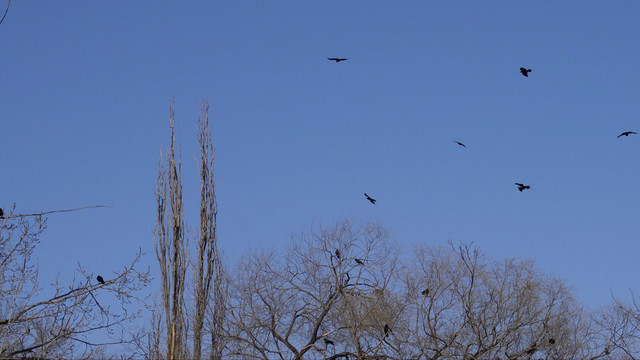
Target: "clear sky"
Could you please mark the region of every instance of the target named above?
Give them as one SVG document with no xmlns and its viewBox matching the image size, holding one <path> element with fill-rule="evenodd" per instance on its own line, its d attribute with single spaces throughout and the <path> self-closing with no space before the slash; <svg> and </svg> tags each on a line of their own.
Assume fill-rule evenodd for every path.
<svg viewBox="0 0 640 360">
<path fill-rule="evenodd" d="M 177 129 L 182 148 L 186 219 L 197 229 L 198 194 L 196 121 L 201 100 L 210 100 L 216 156 L 219 243 L 230 266 L 248 249 L 287 246 L 291 234 L 348 217 L 379 221 L 387 227 L 407 253 L 414 244 L 441 245 L 450 240 L 472 242 L 493 258 L 520 257 L 536 260 L 539 267 L 567 280 L 583 303 L 594 306 L 608 302 L 611 292 L 626 298 L 628 289 L 640 290 L 636 277 L 640 270 L 640 135 L 616 138 L 622 131 L 639 131 L 640 1 L 621 1 L 65 1 L 13 1 L 0 32 L 0 207 L 9 208 L 15 201 L 18 212 L 27 213 L 102 204 L 114 207 L 51 215 L 37 255 L 44 287 L 58 274 L 68 279 L 78 263 L 105 277 L 131 260 L 139 247 L 146 253 L 144 261 L 158 274 L 153 245 L 156 204 L 154 194 L 160 150 L 168 144 L 169 101 L 175 95 Z M 527 183 L 532 188 L 520 193 L 513 182 Z M 533 69 L 527 79 L 518 72 L 521 66 Z M 364 191 L 378 200 L 375 206 L 365 201 Z M 326 57 L 346 57 L 348 61 L 333 63 Z"/>
</svg>

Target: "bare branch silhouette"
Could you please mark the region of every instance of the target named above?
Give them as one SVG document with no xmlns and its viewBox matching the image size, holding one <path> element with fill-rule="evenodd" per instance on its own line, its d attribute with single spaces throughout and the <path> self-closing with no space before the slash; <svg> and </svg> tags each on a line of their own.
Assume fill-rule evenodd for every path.
<svg viewBox="0 0 640 360">
<path fill-rule="evenodd" d="M 3 16 L 0 20 L 0 25 L 3 22 L 8 12 L 10 5 L 11 0 L 8 0 L 8 2 L 7 7 Z"/>
</svg>

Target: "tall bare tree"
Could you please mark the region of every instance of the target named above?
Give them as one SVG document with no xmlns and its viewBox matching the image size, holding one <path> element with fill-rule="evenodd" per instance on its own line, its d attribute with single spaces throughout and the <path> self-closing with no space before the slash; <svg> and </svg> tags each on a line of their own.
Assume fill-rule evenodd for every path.
<svg viewBox="0 0 640 360">
<path fill-rule="evenodd" d="M 220 317 L 220 306 L 223 300 L 212 295 L 212 286 L 219 290 L 221 286 L 220 281 L 222 274 L 216 233 L 217 223 L 217 206 L 214 179 L 214 152 L 209 121 L 209 102 L 203 102 L 198 121 L 198 135 L 200 150 L 201 203 L 200 208 L 200 234 L 197 244 L 196 259 L 195 263 L 194 296 L 195 310 L 193 322 L 193 359 L 201 359 L 203 331 L 205 317 L 210 300 L 214 301 L 213 315 L 214 319 L 213 323 L 217 325 Z M 212 331 L 212 345 L 217 342 L 218 338 Z"/>
<path fill-rule="evenodd" d="M 166 359 L 180 359 L 187 358 L 186 338 L 188 330 L 185 321 L 185 303 L 184 298 L 186 273 L 188 264 L 187 260 L 183 218 L 181 171 L 180 158 L 176 159 L 175 150 L 175 121 L 174 100 L 172 99 L 170 106 L 170 144 L 167 153 L 167 168 L 165 169 L 161 155 L 156 195 L 157 201 L 157 222 L 155 248 L 160 267 L 161 279 L 162 304 L 164 308 L 164 316 L 166 324 Z M 166 203 L 169 199 L 170 213 L 166 215 Z"/>
<path fill-rule="evenodd" d="M 109 346 L 133 344 L 139 341 L 141 334 L 127 330 L 135 319 L 140 318 L 145 299 L 138 297 L 139 291 L 149 283 L 148 273 L 136 270 L 141 254 L 137 254 L 131 264 L 111 274 L 104 274 L 104 283 L 96 282 L 94 275 L 79 265 L 76 276 L 68 285 L 56 280 L 51 289 L 41 288 L 38 282 L 38 268 L 34 256 L 41 234 L 46 228 L 46 221 L 41 215 L 32 217 L 14 214 L 15 206 L 0 221 L 0 358 L 63 358 L 86 359 L 101 357 L 108 351 Z"/>
<path fill-rule="evenodd" d="M 211 332 L 210 358 L 220 358 L 223 342 L 221 336 L 224 312 L 225 291 L 222 266 L 217 241 L 217 205 L 214 178 L 214 150 L 209 119 L 209 102 L 203 102 L 198 121 L 198 136 L 200 151 L 199 167 L 201 184 L 200 225 L 194 243 L 194 255 L 191 259 L 187 255 L 189 247 L 184 231 L 180 162 L 175 155 L 175 130 L 174 103 L 172 99 L 170 110 L 170 145 L 168 150 L 167 169 L 164 168 L 162 160 L 160 165 L 157 194 L 158 208 L 158 225 L 156 237 L 156 251 L 161 270 L 162 302 L 166 324 L 166 359 L 186 358 L 201 359 L 205 346 L 205 332 Z M 155 320 L 150 334 L 148 356 L 153 358 L 159 353 L 157 349 L 160 345 L 163 331 Z M 170 216 L 165 216 L 165 205 L 168 198 L 172 207 Z M 193 289 L 193 296 L 185 299 L 185 289 Z M 187 346 L 187 339 L 193 340 L 191 353 Z M 187 279 L 187 273 L 191 274 L 191 283 Z"/>
</svg>

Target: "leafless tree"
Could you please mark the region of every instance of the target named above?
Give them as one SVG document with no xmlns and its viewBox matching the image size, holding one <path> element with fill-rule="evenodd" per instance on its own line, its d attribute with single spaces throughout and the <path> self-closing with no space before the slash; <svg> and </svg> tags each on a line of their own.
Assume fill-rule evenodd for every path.
<svg viewBox="0 0 640 360">
<path fill-rule="evenodd" d="M 335 359 L 461 359 L 469 360 L 518 359 L 634 359 L 638 353 L 639 325 L 637 307 L 617 305 L 606 310 L 590 311 L 579 304 L 564 281 L 541 272 L 532 261 L 513 258 L 496 261 L 488 258 L 471 244 L 450 244 L 439 247 L 418 247 L 407 256 L 399 256 L 386 231 L 379 225 L 347 221 L 294 238 L 288 251 L 256 252 L 243 258 L 231 279 L 226 331 L 227 340 L 226 357 L 248 359 L 293 359 L 312 358 Z"/>
<path fill-rule="evenodd" d="M 193 323 L 193 359 L 201 359 L 203 331 L 205 317 L 210 301 L 214 302 L 211 313 L 212 319 L 211 336 L 212 346 L 211 357 L 216 358 L 215 354 L 220 352 L 220 332 L 222 324 L 224 297 L 222 290 L 222 269 L 219 251 L 217 244 L 217 205 L 215 193 L 214 174 L 214 152 L 209 121 L 209 102 L 203 102 L 198 124 L 198 136 L 200 148 L 200 166 L 201 190 L 200 223 L 199 237 L 196 250 L 194 288 L 194 303 L 195 309 Z"/>
<path fill-rule="evenodd" d="M 175 150 L 175 120 L 174 103 L 173 98 L 170 105 L 170 143 L 167 155 L 167 169 L 165 169 L 161 155 L 159 167 L 158 183 L 156 193 L 158 207 L 155 248 L 160 267 L 162 300 L 166 325 L 166 359 L 182 359 L 188 357 L 186 344 L 187 332 L 184 295 L 186 282 L 185 282 L 187 266 L 186 239 L 184 231 L 181 174 L 181 167 L 180 158 L 176 159 Z M 170 213 L 166 216 L 166 203 L 168 199 L 170 207 Z"/>
<path fill-rule="evenodd" d="M 379 225 L 368 223 L 355 225 L 348 220 L 333 227 L 323 228 L 309 236 L 304 235 L 294 238 L 291 249 L 279 257 L 274 253 L 257 253 L 244 259 L 232 281 L 227 323 L 229 356 L 260 359 L 287 358 L 301 359 L 307 356 L 315 357 L 328 355 L 335 351 L 324 340 L 334 341 L 336 347 L 362 332 L 371 336 L 375 344 L 364 344 L 363 354 L 371 347 L 379 347 L 384 324 L 377 321 L 387 318 L 381 294 L 385 293 L 396 265 L 396 249 L 391 243 L 387 232 Z M 354 258 L 363 259 L 363 266 L 355 262 Z"/>
<path fill-rule="evenodd" d="M 161 272 L 163 317 L 166 322 L 166 359 L 192 358 L 201 360 L 204 347 L 203 343 L 205 331 L 211 335 L 210 358 L 219 358 L 224 344 L 221 337 L 223 323 L 225 295 L 223 278 L 224 276 L 217 241 L 217 206 L 214 179 L 214 151 L 209 120 L 209 104 L 203 102 L 198 123 L 198 136 L 200 148 L 200 158 L 199 165 L 201 184 L 200 226 L 194 240 L 195 250 L 193 259 L 188 256 L 189 245 L 184 230 L 180 160 L 175 157 L 175 131 L 174 104 L 172 99 L 170 110 L 170 132 L 171 138 L 167 158 L 167 170 L 161 161 L 158 182 L 157 198 L 158 204 L 158 224 L 156 236 L 156 251 L 160 264 Z M 149 338 L 148 357 L 157 358 L 159 346 L 165 336 L 157 320 L 161 315 L 156 311 Z M 165 216 L 165 202 L 170 199 L 171 211 L 170 217 Z M 187 345 L 187 340 L 193 340 L 193 348 L 190 354 Z M 193 297 L 185 296 L 185 289 L 193 289 Z M 188 282 L 187 272 L 191 274 L 192 282 Z"/>
<path fill-rule="evenodd" d="M 83 359 L 103 357 L 108 346 L 130 344 L 139 340 L 140 334 L 126 330 L 131 321 L 141 316 L 145 299 L 138 298 L 137 294 L 149 281 L 148 272 L 140 272 L 136 269 L 141 253 L 137 254 L 131 263 L 111 275 L 103 274 L 105 278 L 104 284 L 94 281 L 94 275 L 79 265 L 76 277 L 68 284 L 63 284 L 57 280 L 52 286 L 52 294 L 39 287 L 37 263 L 33 258 L 41 233 L 46 229 L 46 220 L 41 216 L 30 217 L 14 215 L 15 205 L 0 224 L 0 358 L 74 358 Z"/>
</svg>

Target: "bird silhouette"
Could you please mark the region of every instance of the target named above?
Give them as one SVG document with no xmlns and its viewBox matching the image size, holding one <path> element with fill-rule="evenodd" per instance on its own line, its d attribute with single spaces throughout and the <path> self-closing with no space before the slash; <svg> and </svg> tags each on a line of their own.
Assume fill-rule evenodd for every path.
<svg viewBox="0 0 640 360">
<path fill-rule="evenodd" d="M 334 345 L 334 342 L 330 340 L 325 338 L 326 339 L 323 339 L 326 346 L 330 345 Z"/>
<path fill-rule="evenodd" d="M 391 332 L 391 329 L 388 324 L 385 324 L 384 329 L 385 338 L 386 337 L 388 337 L 390 332 Z"/>
<path fill-rule="evenodd" d="M 550 338 L 549 340 L 549 344 L 553 344 L 552 345 L 556 343 L 556 340 L 554 338 Z"/>
<path fill-rule="evenodd" d="M 349 60 L 346 58 L 328 58 L 328 60 L 333 61 L 335 61 L 336 63 L 340 63 L 338 62 Z"/>
<path fill-rule="evenodd" d="M 429 289 L 427 288 L 421 292 L 422 295 L 427 296 L 429 295 Z"/>
<path fill-rule="evenodd" d="M 523 67 L 520 68 L 520 72 L 521 72 L 523 76 L 528 77 L 528 73 L 532 71 L 532 69 L 527 69 Z"/>
<path fill-rule="evenodd" d="M 354 259 L 356 263 L 360 265 L 364 265 L 364 264 L 363 260 L 359 259 L 360 258 L 356 258 Z"/>
<path fill-rule="evenodd" d="M 4 212 L 2 208 L 0 208 L 0 218 L 3 218 L 4 216 Z"/>
<path fill-rule="evenodd" d="M 617 138 L 620 138 L 622 136 L 629 136 L 631 134 L 638 134 L 635 132 L 631 131 L 627 131 L 625 132 L 624 132 L 617 136 Z"/>
<path fill-rule="evenodd" d="M 339 250 L 337 248 L 335 251 L 335 256 L 339 259 L 341 259 L 341 254 Z"/>
<path fill-rule="evenodd" d="M 368 193 L 364 193 L 364 196 L 365 194 L 367 200 L 371 202 L 371 203 L 375 205 L 376 201 L 376 200 L 372 198 L 368 195 L 366 194 Z"/>
<path fill-rule="evenodd" d="M 466 145 L 461 142 L 457 141 L 458 140 L 453 140 L 453 142 L 454 142 L 461 146 L 466 148 Z"/>
<path fill-rule="evenodd" d="M 102 284 L 105 284 L 104 280 L 99 274 L 97 277 L 97 281 Z"/>
<path fill-rule="evenodd" d="M 530 189 L 530 186 L 528 185 L 524 185 L 520 183 L 516 183 L 514 184 L 518 186 L 518 190 L 521 192 L 526 189 Z"/>
</svg>

